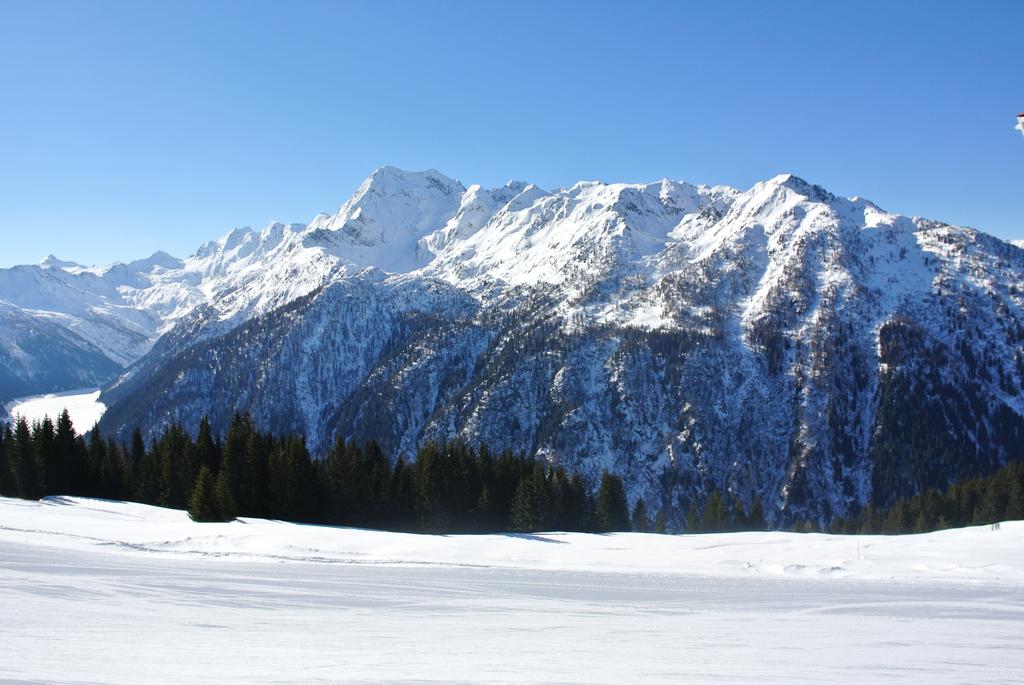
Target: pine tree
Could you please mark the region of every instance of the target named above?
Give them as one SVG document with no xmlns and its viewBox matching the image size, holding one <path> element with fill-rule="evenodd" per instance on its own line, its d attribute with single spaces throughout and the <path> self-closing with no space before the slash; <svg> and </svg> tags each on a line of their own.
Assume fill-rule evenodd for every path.
<svg viewBox="0 0 1024 685">
<path fill-rule="evenodd" d="M 891 507 L 882 522 L 882 533 L 889 535 L 897 535 L 906 532 L 907 527 L 906 522 L 905 504 L 903 500 L 897 500 L 895 504 Z"/>
<path fill-rule="evenodd" d="M 14 485 L 14 492 L 19 497 L 29 499 L 39 499 L 42 495 L 39 470 L 39 462 L 32 438 L 31 430 L 26 419 L 22 416 L 16 421 L 12 448 L 9 452 Z"/>
<path fill-rule="evenodd" d="M 1005 520 L 1020 520 L 1024 519 L 1024 464 L 1018 463 L 1007 467 L 1009 474 L 1009 480 L 1007 485 L 1006 502 L 1006 509 L 1004 514 Z"/>
<path fill-rule="evenodd" d="M 84 494 L 83 489 L 86 473 L 85 449 L 81 437 L 77 435 L 69 413 L 65 408 L 60 414 L 56 423 L 55 444 L 54 448 L 56 456 L 54 472 L 49 479 L 51 492 L 55 494 Z"/>
<path fill-rule="evenodd" d="M 697 509 L 695 500 L 690 500 L 687 512 L 686 523 L 686 531 L 689 533 L 701 532 L 700 520 Z"/>
<path fill-rule="evenodd" d="M 649 522 L 647 516 L 646 505 L 643 498 L 638 498 L 633 511 L 631 523 L 633 531 L 643 533 L 648 532 Z"/>
<path fill-rule="evenodd" d="M 188 512 L 193 521 L 206 522 L 230 520 L 221 516 L 220 504 L 215 489 L 215 483 L 210 467 L 204 464 L 200 469 L 194 488 L 189 499 Z"/>
<path fill-rule="evenodd" d="M 569 530 L 580 531 L 592 531 L 595 525 L 594 520 L 594 499 L 583 478 L 579 473 L 574 473 L 569 482 L 570 503 L 569 507 L 571 514 Z"/>
<path fill-rule="evenodd" d="M 932 527 L 926 516 L 925 512 L 921 509 L 918 513 L 915 519 L 914 532 L 917 533 L 921 533 L 928 532 Z"/>
<path fill-rule="evenodd" d="M 609 532 L 628 531 L 630 526 L 628 505 L 621 479 L 617 476 L 608 472 L 603 471 L 595 508 L 598 528 L 602 532 Z"/>
<path fill-rule="evenodd" d="M 139 501 L 150 504 L 158 504 L 160 500 L 160 490 L 161 476 L 160 461 L 156 445 L 152 444 L 149 449 L 143 448 L 140 465 L 135 469 L 134 495 Z M 138 447 L 133 439 L 133 455 Z"/>
<path fill-rule="evenodd" d="M 540 510 L 540 496 L 537 490 L 536 483 L 532 477 L 528 477 L 521 480 L 512 501 L 511 518 L 512 529 L 521 532 L 535 532 L 542 529 L 543 522 Z"/>
<path fill-rule="evenodd" d="M 412 469 L 407 464 L 404 458 L 400 456 L 391 474 L 389 487 L 393 509 L 390 524 L 393 528 L 402 531 L 411 531 L 415 529 L 415 492 Z"/>
<path fill-rule="evenodd" d="M 747 529 L 754 531 L 762 531 L 766 529 L 766 525 L 763 507 L 760 496 L 755 494 L 750 512 L 747 518 Z"/>
<path fill-rule="evenodd" d="M 235 488 L 232 476 L 232 471 L 225 457 L 215 483 L 215 495 L 217 506 L 217 510 L 220 520 L 226 521 L 230 521 L 235 519 L 237 515 L 237 505 L 235 497 Z"/>
<path fill-rule="evenodd" d="M 270 498 L 268 486 L 268 464 L 273 441 L 269 436 L 261 435 L 254 427 L 249 434 L 245 446 L 243 462 L 239 471 L 240 481 L 236 488 L 240 495 L 245 508 L 239 503 L 239 514 L 247 516 L 267 516 L 270 509 Z M 216 447 L 219 455 L 220 448 Z"/>
<path fill-rule="evenodd" d="M 654 530 L 655 534 L 666 534 L 667 530 L 666 517 L 665 508 L 659 509 L 655 519 Z"/>
<path fill-rule="evenodd" d="M 214 440 L 210 423 L 208 417 L 204 415 L 200 422 L 195 443 L 196 447 L 196 459 L 201 468 L 202 465 L 206 465 L 210 468 L 211 472 L 216 472 L 219 467 L 219 447 Z"/>
<path fill-rule="evenodd" d="M 57 450 L 55 425 L 47 415 L 33 426 L 32 434 L 37 465 L 37 490 L 40 497 L 49 494 L 63 494 L 64 486 L 58 491 L 54 486 L 54 478 L 59 484 L 61 477 L 61 472 L 60 456 Z"/>
<path fill-rule="evenodd" d="M 444 446 L 430 442 L 418 451 L 415 466 L 416 513 L 420 529 L 429 532 L 443 532 L 451 530 L 454 523 L 454 517 L 451 512 L 450 491 L 451 474 Z"/>
<path fill-rule="evenodd" d="M 862 535 L 867 534 L 872 534 L 877 530 L 875 518 L 876 518 L 875 511 L 873 505 L 869 503 L 861 512 L 858 518 L 857 532 Z"/>
<path fill-rule="evenodd" d="M 101 497 L 105 495 L 102 490 L 102 472 L 103 464 L 106 459 L 107 445 L 97 424 L 89 433 L 88 450 L 86 455 L 85 476 L 86 482 L 82 485 L 86 495 Z"/>
<path fill-rule="evenodd" d="M 9 454 L 13 447 L 13 434 L 10 425 L 0 423 L 0 496 L 12 496 L 16 495 L 10 457 Z"/>
<path fill-rule="evenodd" d="M 483 486 L 477 503 L 476 512 L 476 529 L 481 532 L 489 532 L 493 530 L 492 526 L 493 512 L 493 503 L 490 494 L 489 487 Z"/>
<path fill-rule="evenodd" d="M 146 454 L 146 448 L 140 430 L 137 428 L 133 430 L 131 440 L 130 457 L 134 467 L 138 468 L 144 459 Z"/>
<path fill-rule="evenodd" d="M 194 485 L 198 469 L 194 463 L 195 449 L 190 436 L 181 424 L 171 423 L 157 442 L 156 449 L 159 466 L 159 503 L 163 506 L 178 508 L 186 508 L 188 497 Z"/>
<path fill-rule="evenodd" d="M 705 532 L 721 532 L 725 524 L 725 507 L 721 495 L 717 489 L 712 491 L 704 509 L 701 529 Z"/>
<path fill-rule="evenodd" d="M 233 518 L 243 511 L 247 515 L 252 513 L 251 509 L 256 503 L 250 502 L 247 494 L 252 492 L 246 465 L 248 459 L 247 450 L 254 429 L 250 415 L 235 413 L 232 418 L 221 454 L 217 480 L 218 499 L 222 508 L 222 516 Z"/>
<path fill-rule="evenodd" d="M 293 437 L 282 441 L 279 453 L 283 459 L 280 463 L 281 469 L 277 471 L 272 471 L 271 492 L 272 497 L 277 496 L 275 500 L 283 517 L 293 520 L 308 520 L 318 508 L 317 495 L 314 485 L 312 462 L 304 438 Z"/>
<path fill-rule="evenodd" d="M 527 478 L 532 484 L 532 489 L 535 495 L 534 506 L 534 530 L 552 530 L 554 523 L 555 509 L 551 484 L 551 471 L 546 461 L 539 459 L 533 461 L 533 467 Z"/>
</svg>

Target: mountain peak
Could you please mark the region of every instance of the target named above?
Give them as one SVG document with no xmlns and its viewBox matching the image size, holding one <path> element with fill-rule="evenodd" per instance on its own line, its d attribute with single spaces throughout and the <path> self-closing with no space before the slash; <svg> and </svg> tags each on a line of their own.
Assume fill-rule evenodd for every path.
<svg viewBox="0 0 1024 685">
<path fill-rule="evenodd" d="M 763 183 L 769 186 L 783 187 L 788 189 L 815 202 L 830 202 L 835 200 L 836 196 L 819 185 L 813 184 L 794 174 L 790 173 L 784 173 L 776 176 Z"/>
<path fill-rule="evenodd" d="M 129 270 L 139 272 L 150 272 L 158 267 L 164 269 L 180 269 L 185 263 L 162 250 L 158 250 L 147 258 L 133 261 L 126 265 Z"/>
<path fill-rule="evenodd" d="M 457 180 L 449 177 L 433 168 L 422 171 L 410 171 L 389 165 L 385 165 L 376 169 L 361 185 L 360 190 L 373 188 L 380 189 L 392 190 L 405 186 L 425 185 L 456 192 L 460 194 L 465 191 L 465 187 Z"/>
<path fill-rule="evenodd" d="M 51 254 L 39 262 L 39 266 L 46 268 L 56 268 L 60 269 L 78 267 L 82 266 L 75 262 L 62 260 L 52 254 Z"/>
<path fill-rule="evenodd" d="M 410 271 L 418 265 L 418 241 L 443 227 L 457 212 L 467 191 L 462 183 L 435 170 L 409 171 L 392 166 L 382 166 L 374 171 L 333 215 L 318 214 L 308 226 L 311 231 L 331 230 L 334 234 L 331 251 L 339 257 L 358 266 L 374 266 L 386 271 Z"/>
<path fill-rule="evenodd" d="M 811 187 L 810 183 L 795 174 L 788 172 L 778 174 L 764 182 L 768 185 L 781 186 L 789 188 L 796 191 Z"/>
</svg>

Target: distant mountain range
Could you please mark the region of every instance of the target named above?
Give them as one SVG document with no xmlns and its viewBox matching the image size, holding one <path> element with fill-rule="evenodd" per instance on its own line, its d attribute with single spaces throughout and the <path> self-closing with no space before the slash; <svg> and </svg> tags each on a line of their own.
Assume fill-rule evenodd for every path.
<svg viewBox="0 0 1024 685">
<path fill-rule="evenodd" d="M 517 181 L 495 189 L 464 185 L 435 171 L 412 173 L 386 166 L 373 173 L 335 214 L 319 214 L 308 224 L 274 224 L 261 231 L 239 228 L 181 261 L 163 253 L 128 264 L 88 268 L 52 257 L 37 265 L 0 269 L 0 399 L 94 384 L 105 386 L 102 430 L 124 437 L 136 425 L 152 434 L 175 420 L 194 431 L 203 414 L 222 430 L 235 410 L 250 411 L 263 429 L 304 433 L 313 451 L 323 451 L 337 436 L 378 440 L 390 454 L 409 454 L 424 440 L 456 437 L 543 455 L 597 476 L 604 467 L 622 473 L 632 494 L 677 520 L 714 488 L 749 505 L 757 494 L 774 522 L 822 521 L 1024 458 L 1024 249 L 975 230 L 886 212 L 865 199 L 841 197 L 787 174 L 742 190 L 664 180 L 645 185 L 584 182 L 551 192 Z"/>
</svg>

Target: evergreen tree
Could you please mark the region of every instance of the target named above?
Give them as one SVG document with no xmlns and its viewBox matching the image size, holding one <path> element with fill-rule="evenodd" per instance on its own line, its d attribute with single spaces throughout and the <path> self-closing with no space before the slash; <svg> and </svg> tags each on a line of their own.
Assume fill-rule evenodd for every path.
<svg viewBox="0 0 1024 685">
<path fill-rule="evenodd" d="M 717 489 L 711 491 L 710 497 L 705 505 L 703 515 L 701 527 L 704 532 L 721 532 L 724 528 L 726 522 L 725 507 L 721 495 Z"/>
<path fill-rule="evenodd" d="M 137 428 L 133 430 L 131 439 L 130 458 L 135 468 L 139 467 L 143 461 L 146 455 L 146 448 L 140 430 Z"/>
<path fill-rule="evenodd" d="M 689 533 L 695 533 L 701 531 L 700 521 L 695 500 L 690 500 L 687 511 L 686 522 L 686 531 Z"/>
<path fill-rule="evenodd" d="M 232 469 L 228 467 L 226 457 L 215 481 L 215 497 L 217 504 L 217 510 L 220 520 L 226 521 L 230 521 L 235 519 L 237 515 L 237 503 L 235 497 L 235 487 L 232 475 Z"/>
<path fill-rule="evenodd" d="M 480 495 L 477 502 L 476 513 L 476 530 L 483 532 L 488 532 L 492 530 L 494 514 L 492 501 L 489 488 L 486 485 L 482 487 Z"/>
<path fill-rule="evenodd" d="M 544 484 L 539 484 L 532 475 L 521 480 L 512 501 L 511 516 L 511 525 L 513 530 L 524 532 L 536 532 L 542 530 L 545 526 L 545 517 L 543 509 L 543 496 L 541 490 Z"/>
<path fill-rule="evenodd" d="M 858 518 L 857 532 L 862 535 L 874 533 L 877 529 L 875 518 L 875 511 L 873 506 L 870 502 L 861 512 Z"/>
<path fill-rule="evenodd" d="M 32 434 L 37 464 L 37 489 L 40 498 L 48 493 L 61 494 L 64 489 L 61 485 L 61 470 L 60 455 L 58 451 L 54 424 L 48 416 L 44 416 L 44 418 L 33 426 Z"/>
<path fill-rule="evenodd" d="M 568 530 L 579 531 L 592 531 L 595 525 L 594 520 L 594 499 L 580 473 L 574 473 L 569 482 L 569 521 Z"/>
<path fill-rule="evenodd" d="M 217 492 L 223 516 L 232 520 L 241 511 L 248 514 L 256 503 L 250 502 L 246 495 L 251 492 L 251 484 L 245 467 L 248 459 L 247 450 L 254 429 L 249 415 L 235 412 L 230 423 L 221 456 L 217 479 Z"/>
<path fill-rule="evenodd" d="M 176 508 L 186 508 L 189 494 L 194 486 L 197 468 L 193 462 L 195 451 L 191 438 L 180 424 L 172 423 L 158 440 L 155 448 L 159 465 L 159 505 Z"/>
<path fill-rule="evenodd" d="M 999 521 L 1006 510 L 1007 493 L 1006 470 L 1004 469 L 994 474 L 989 478 L 978 506 L 978 513 L 973 523 L 985 525 Z"/>
<path fill-rule="evenodd" d="M 249 433 L 245 445 L 243 462 L 239 471 L 240 481 L 237 488 L 243 503 L 239 505 L 239 511 L 242 515 L 260 517 L 269 515 L 270 497 L 268 486 L 268 466 L 273 440 L 270 436 L 262 435 L 253 427 Z M 221 455 L 220 446 L 216 446 L 216 452 Z"/>
<path fill-rule="evenodd" d="M 665 508 L 659 509 L 655 519 L 654 530 L 655 534 L 666 534 L 667 528 Z"/>
<path fill-rule="evenodd" d="M 890 535 L 903 534 L 908 528 L 907 524 L 906 507 L 903 500 L 898 500 L 890 509 L 883 520 L 882 527 L 882 533 Z"/>
<path fill-rule="evenodd" d="M 13 434 L 10 425 L 4 423 L 0 425 L 0 496 L 16 496 L 11 461 L 9 455 L 10 450 L 13 449 Z"/>
<path fill-rule="evenodd" d="M 9 452 L 14 485 L 13 490 L 18 497 L 29 499 L 39 499 L 43 493 L 40 475 L 40 465 L 32 438 L 31 430 L 24 416 L 18 418 L 15 424 L 12 448 Z"/>
<path fill-rule="evenodd" d="M 527 474 L 532 472 L 532 461 L 515 455 L 510 450 L 503 450 L 495 461 L 490 478 L 489 488 L 495 514 L 494 525 L 494 530 L 507 530 L 513 528 L 511 517 L 513 499 L 518 489 L 520 480 Z"/>
<path fill-rule="evenodd" d="M 631 522 L 633 531 L 643 533 L 648 532 L 649 524 L 647 516 L 646 505 L 643 498 L 638 498 L 633 511 Z"/>
<path fill-rule="evenodd" d="M 225 520 L 220 513 L 220 506 L 215 489 L 215 482 L 209 466 L 203 463 L 197 477 L 195 486 L 190 496 L 188 512 L 193 521 L 202 522 L 221 521 Z"/>
<path fill-rule="evenodd" d="M 317 508 L 312 467 L 304 438 L 290 437 L 277 442 L 271 453 L 269 464 L 271 507 L 274 516 L 281 519 L 301 521 L 310 519 Z"/>
<path fill-rule="evenodd" d="M 208 466 L 212 472 L 216 472 L 219 467 L 219 448 L 214 439 L 210 423 L 207 416 L 204 415 L 200 422 L 195 444 L 196 448 L 195 452 L 196 456 L 196 460 L 200 468 L 204 465 Z"/>
<path fill-rule="evenodd" d="M 1008 479 L 1006 495 L 1006 508 L 1004 514 L 1005 520 L 1020 520 L 1024 519 L 1024 464 L 1016 463 L 1007 467 L 1008 473 Z"/>
<path fill-rule="evenodd" d="M 391 472 L 389 488 L 392 505 L 392 514 L 390 518 L 390 525 L 400 531 L 414 531 L 416 518 L 415 507 L 415 501 L 416 497 L 412 470 L 407 464 L 404 458 L 400 456 Z"/>
<path fill-rule="evenodd" d="M 148 451 L 143 445 L 140 462 L 135 471 L 134 495 L 139 501 L 150 504 L 158 504 L 160 500 L 161 471 L 157 448 L 154 443 Z M 142 438 L 140 433 L 138 445 L 133 438 L 132 454 L 136 454 Z"/>
<path fill-rule="evenodd" d="M 760 497 L 755 494 L 752 504 L 750 513 L 747 518 L 747 529 L 754 531 L 762 531 L 766 529 L 766 525 L 763 507 Z"/>
<path fill-rule="evenodd" d="M 917 533 L 921 533 L 929 531 L 933 525 L 927 518 L 925 512 L 921 509 L 918 513 L 915 519 L 914 532 Z"/>
<path fill-rule="evenodd" d="M 101 475 L 103 464 L 106 459 L 107 444 L 97 425 L 88 433 L 88 447 L 85 466 L 86 475 L 83 489 L 87 495 L 100 497 L 104 496 L 102 489 L 102 479 Z"/>
<path fill-rule="evenodd" d="M 68 411 L 64 408 L 58 417 L 55 436 L 55 463 L 52 475 L 48 479 L 52 494 L 83 494 L 81 489 L 86 478 L 86 466 L 85 449 L 81 437 L 76 432 Z"/>
<path fill-rule="evenodd" d="M 418 522 L 421 529 L 428 532 L 442 532 L 451 530 L 454 523 L 449 495 L 451 475 L 448 462 L 445 457 L 444 448 L 436 443 L 429 443 L 418 451 L 415 466 L 416 509 Z"/>
<path fill-rule="evenodd" d="M 628 505 L 621 478 L 604 470 L 602 476 L 595 507 L 598 529 L 602 532 L 609 532 L 628 531 L 630 526 Z"/>
<path fill-rule="evenodd" d="M 127 499 L 132 491 L 132 485 L 133 473 L 130 461 L 120 444 L 110 440 L 107 445 L 106 456 L 102 471 L 103 477 L 102 491 L 105 497 L 116 499 Z"/>
</svg>

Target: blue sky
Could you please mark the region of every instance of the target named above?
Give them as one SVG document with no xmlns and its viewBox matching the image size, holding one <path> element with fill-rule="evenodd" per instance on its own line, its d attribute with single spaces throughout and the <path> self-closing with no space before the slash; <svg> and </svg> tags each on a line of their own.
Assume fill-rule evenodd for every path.
<svg viewBox="0 0 1024 685">
<path fill-rule="evenodd" d="M 49 253 L 88 264 L 133 259 L 162 248 L 181 257 L 235 226 L 309 220 L 319 210 L 334 210 L 374 168 L 387 163 L 410 169 L 436 168 L 467 183 L 497 185 L 514 178 L 553 188 L 583 179 L 640 182 L 664 177 L 745 187 L 781 172 L 792 172 L 842 195 L 862 195 L 891 210 L 974 226 L 1005 238 L 1024 238 L 1024 137 L 1012 129 L 1016 112 L 1024 111 L 1023 2 L 774 3 L 366 2 L 0 2 L 0 266 L 37 261 Z"/>
</svg>

